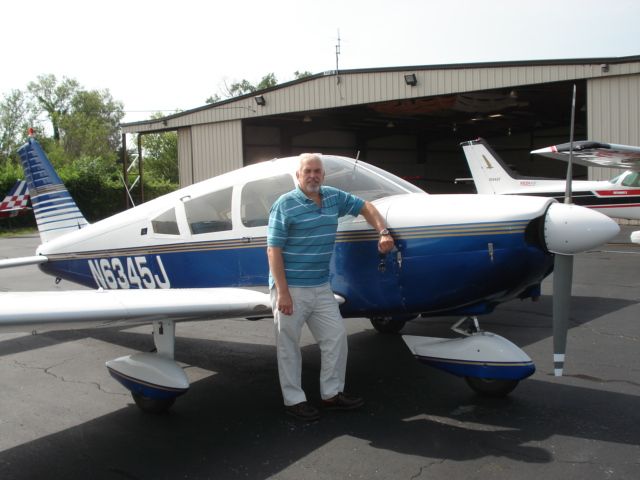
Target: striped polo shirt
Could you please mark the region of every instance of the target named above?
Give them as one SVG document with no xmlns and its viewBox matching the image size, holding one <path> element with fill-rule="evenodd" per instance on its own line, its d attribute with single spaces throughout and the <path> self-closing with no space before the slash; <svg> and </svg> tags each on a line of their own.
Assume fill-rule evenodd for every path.
<svg viewBox="0 0 640 480">
<path fill-rule="evenodd" d="M 272 206 L 268 223 L 267 246 L 282 248 L 286 280 L 289 286 L 298 287 L 315 287 L 329 282 L 329 266 L 334 247 L 339 217 L 347 215 L 358 216 L 365 201 L 351 194 L 329 186 L 322 186 L 320 190 L 323 205 L 319 208 L 316 203 L 307 197 L 299 187 L 281 196 Z M 270 272 L 269 279 L 270 288 L 274 286 L 274 280 Z"/>
</svg>

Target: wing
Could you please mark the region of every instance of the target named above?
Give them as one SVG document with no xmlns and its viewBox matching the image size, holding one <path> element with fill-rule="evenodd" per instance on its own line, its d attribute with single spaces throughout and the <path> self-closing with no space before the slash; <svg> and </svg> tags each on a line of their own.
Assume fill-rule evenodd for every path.
<svg viewBox="0 0 640 480">
<path fill-rule="evenodd" d="M 579 141 L 574 143 L 573 160 L 577 163 L 587 166 L 620 168 L 640 171 L 640 147 L 615 144 L 611 144 L 589 141 Z M 567 143 L 531 151 L 532 154 L 538 154 L 552 158 L 568 161 L 570 150 L 570 144 Z"/>
<path fill-rule="evenodd" d="M 255 317 L 271 316 L 271 311 L 269 294 L 247 289 L 233 288 L 199 288 L 194 289 L 140 290 L 88 290 L 29 292 L 8 292 L 0 293 L 0 331 L 20 331 L 53 330 L 102 326 L 112 326 L 122 324 L 131 325 L 165 319 L 184 320 Z"/>
</svg>

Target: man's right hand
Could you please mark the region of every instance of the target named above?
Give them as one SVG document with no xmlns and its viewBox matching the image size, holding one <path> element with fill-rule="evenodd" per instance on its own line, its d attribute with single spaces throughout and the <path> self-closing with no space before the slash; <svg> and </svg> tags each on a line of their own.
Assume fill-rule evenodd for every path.
<svg viewBox="0 0 640 480">
<path fill-rule="evenodd" d="M 288 290 L 286 292 L 282 292 L 278 291 L 277 302 L 276 304 L 278 311 L 285 315 L 293 315 L 293 302 L 290 294 Z"/>
</svg>

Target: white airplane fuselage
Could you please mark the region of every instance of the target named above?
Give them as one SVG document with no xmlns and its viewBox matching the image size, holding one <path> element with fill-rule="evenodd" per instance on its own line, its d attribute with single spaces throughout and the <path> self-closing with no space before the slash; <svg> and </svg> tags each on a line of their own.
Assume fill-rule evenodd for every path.
<svg viewBox="0 0 640 480">
<path fill-rule="evenodd" d="M 375 203 L 385 218 L 396 242 L 397 250 L 380 261 L 377 251 L 377 233 L 360 217 L 346 217 L 339 224 L 337 242 L 331 265 L 331 281 L 334 292 L 347 299 L 341 308 L 345 316 L 436 314 L 477 314 L 490 312 L 497 304 L 516 297 L 534 297 L 539 295 L 539 283 L 550 272 L 553 259 L 545 242 L 544 221 L 550 210 L 564 208 L 549 198 L 521 197 L 512 199 L 496 196 L 470 195 L 429 195 L 390 174 L 386 178 L 364 164 L 339 157 L 325 157 L 328 184 L 352 190 Z M 109 289 L 151 288 L 266 287 L 268 272 L 266 253 L 266 223 L 275 188 L 287 191 L 293 188 L 297 158 L 289 158 L 258 164 L 190 186 L 42 244 L 36 252 L 49 258 L 40 268 L 49 274 L 88 286 Z M 570 231 L 580 232 L 581 225 L 573 224 L 559 235 L 572 235 Z"/>
<path fill-rule="evenodd" d="M 635 219 L 640 219 L 640 188 L 621 185 L 619 181 L 613 182 L 609 180 L 603 181 L 587 181 L 573 180 L 572 185 L 572 198 L 574 203 L 598 211 L 612 218 Z M 560 201 L 564 200 L 566 181 L 560 180 L 528 179 L 514 179 L 518 182 L 519 188 L 511 190 L 507 189 L 499 193 L 509 195 L 541 196 L 554 198 Z M 626 172 L 616 179 L 621 181 L 628 175 L 635 172 Z"/>
</svg>

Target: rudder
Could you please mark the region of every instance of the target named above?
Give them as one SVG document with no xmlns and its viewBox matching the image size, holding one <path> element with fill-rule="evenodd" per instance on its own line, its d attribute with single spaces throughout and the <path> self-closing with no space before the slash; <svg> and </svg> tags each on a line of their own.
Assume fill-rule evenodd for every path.
<svg viewBox="0 0 640 480">
<path fill-rule="evenodd" d="M 477 193 L 482 194 L 499 194 L 513 191 L 517 186 L 517 182 L 509 168 L 504 164 L 500 158 L 488 145 L 482 138 L 467 142 L 461 144 L 476 187 Z"/>
<path fill-rule="evenodd" d="M 24 145 L 18 150 L 25 175 L 31 198 L 31 202 L 42 241 L 46 242 L 70 232 L 82 228 L 89 224 L 84 217 L 53 167 L 39 143 L 33 138 L 29 138 L 28 143 Z"/>
</svg>

